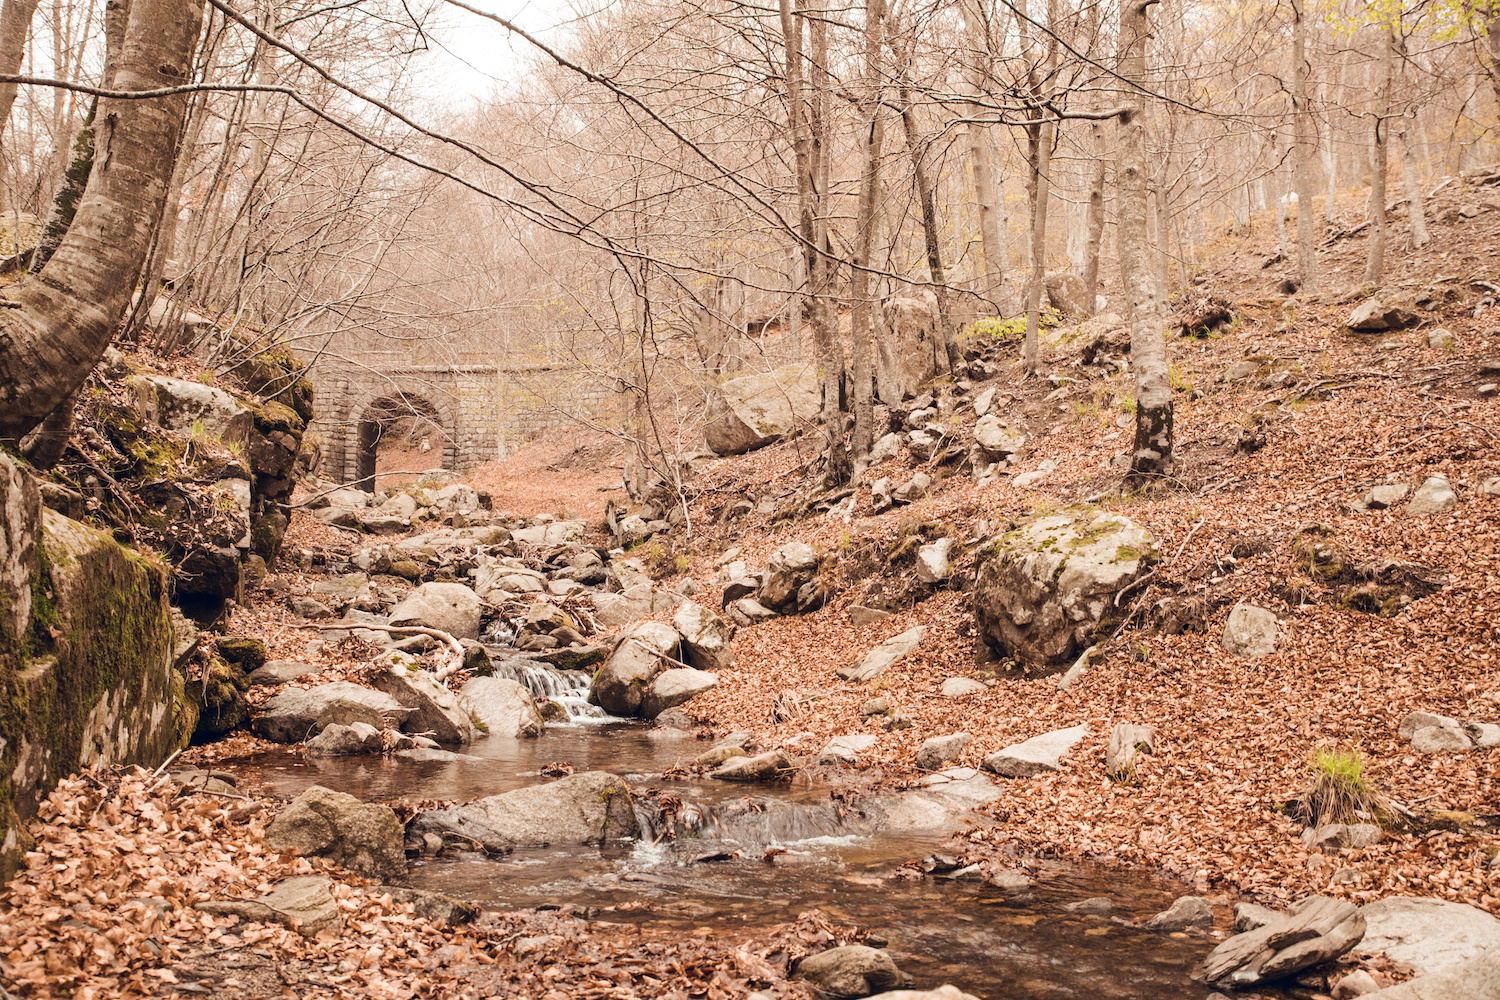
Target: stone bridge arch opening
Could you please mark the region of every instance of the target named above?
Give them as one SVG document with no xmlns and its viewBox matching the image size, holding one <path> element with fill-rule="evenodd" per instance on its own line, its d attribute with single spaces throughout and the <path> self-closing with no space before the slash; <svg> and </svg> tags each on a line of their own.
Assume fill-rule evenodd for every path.
<svg viewBox="0 0 1500 1000">
<path fill-rule="evenodd" d="M 416 394 L 397 391 L 371 400 L 359 415 L 356 427 L 355 486 L 367 492 L 374 492 L 383 444 L 387 451 L 418 452 L 424 463 L 421 468 L 448 467 L 452 429 L 446 427 L 442 412 L 428 400 Z"/>
</svg>

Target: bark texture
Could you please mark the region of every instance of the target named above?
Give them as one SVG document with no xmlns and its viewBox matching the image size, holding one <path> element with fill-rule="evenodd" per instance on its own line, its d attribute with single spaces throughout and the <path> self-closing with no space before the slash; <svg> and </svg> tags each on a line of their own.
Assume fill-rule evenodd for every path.
<svg viewBox="0 0 1500 1000">
<path fill-rule="evenodd" d="M 1313 295 L 1317 290 L 1317 274 L 1314 230 L 1312 164 L 1314 154 L 1315 134 L 1308 89 L 1309 67 L 1306 56 L 1306 27 L 1304 9 L 1305 0 L 1293 0 L 1292 94 L 1294 139 L 1294 187 L 1298 202 L 1297 237 L 1300 292 Z"/>
<path fill-rule="evenodd" d="M 874 439 L 874 420 L 872 378 L 872 357 L 875 343 L 874 318 L 877 313 L 871 293 L 869 267 L 877 223 L 876 202 L 880 184 L 880 160 L 883 141 L 883 123 L 881 115 L 880 60 L 883 32 L 884 0 L 867 0 L 865 11 L 864 115 L 866 122 L 862 135 L 864 154 L 856 215 L 855 254 L 851 276 L 853 356 L 851 370 L 855 421 L 851 452 L 858 458 L 869 455 Z"/>
<path fill-rule="evenodd" d="M 1118 152 L 1120 200 L 1119 223 L 1120 256 L 1126 294 L 1132 313 L 1131 361 L 1136 380 L 1136 426 L 1131 473 L 1134 478 L 1158 477 L 1171 471 L 1173 442 L 1173 410 L 1162 331 L 1162 319 L 1151 273 L 1146 235 L 1147 181 L 1144 151 L 1145 133 L 1143 96 L 1140 90 L 1131 90 L 1119 122 Z M 1119 75 L 1126 83 L 1139 87 L 1144 83 L 1146 46 L 1149 35 L 1147 11 L 1157 0 L 1128 0 L 1121 6 Z"/>
<path fill-rule="evenodd" d="M 79 387 L 102 355 L 128 305 L 167 192 L 181 130 L 186 95 L 146 100 L 101 100 L 95 125 L 96 162 L 73 224 L 48 266 L 19 293 L 21 307 L 0 316 L 0 438 L 15 439 L 34 429 Z M 130 7 L 115 84 L 120 90 L 147 90 L 180 85 L 188 80 L 203 10 L 198 0 L 137 0 Z"/>
<path fill-rule="evenodd" d="M 1387 240 L 1386 200 L 1388 169 L 1388 116 L 1391 105 L 1391 87 L 1395 41 L 1393 27 L 1383 32 L 1378 81 L 1379 87 L 1373 137 L 1369 211 L 1371 223 L 1367 263 L 1363 281 L 1377 286 L 1383 281 L 1383 261 Z"/>
</svg>

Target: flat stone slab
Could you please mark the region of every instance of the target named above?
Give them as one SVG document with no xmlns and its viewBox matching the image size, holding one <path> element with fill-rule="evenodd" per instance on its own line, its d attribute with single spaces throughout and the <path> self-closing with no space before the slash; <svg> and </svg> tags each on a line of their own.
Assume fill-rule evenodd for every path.
<svg viewBox="0 0 1500 1000">
<path fill-rule="evenodd" d="M 1044 734 L 1005 748 L 986 758 L 983 765 L 984 769 L 1005 777 L 1028 777 L 1061 770 L 1061 757 L 1089 732 L 1087 724 Z"/>
<path fill-rule="evenodd" d="M 277 883 L 270 894 L 253 900 L 206 901 L 195 904 L 195 909 L 214 915 L 236 915 L 246 920 L 267 923 L 282 923 L 310 937 L 325 929 L 337 934 L 344 928 L 337 901 L 332 894 L 332 880 L 319 876 L 297 876 Z"/>
<path fill-rule="evenodd" d="M 775 750 L 752 757 L 737 757 L 731 758 L 709 774 L 709 778 L 739 782 L 765 782 L 779 780 L 782 776 L 790 773 L 795 765 L 785 751 Z"/>
<path fill-rule="evenodd" d="M 1366 922 L 1366 934 L 1355 950 L 1356 954 L 1369 954 L 1382 951 L 1389 957 L 1410 966 L 1419 974 L 1427 975 L 1444 971 L 1500 946 L 1500 920 L 1485 911 L 1465 904 L 1433 898 L 1389 897 L 1362 907 L 1360 911 Z"/>
<path fill-rule="evenodd" d="M 955 677 L 944 680 L 940 687 L 940 692 L 943 697 L 953 699 L 964 697 L 987 690 L 987 686 L 983 682 L 970 678 Z"/>
<path fill-rule="evenodd" d="M 848 734 L 833 738 L 816 756 L 815 762 L 820 764 L 831 763 L 854 763 L 857 759 L 857 754 L 867 750 L 877 742 L 878 736 L 871 734 Z"/>
<path fill-rule="evenodd" d="M 286 660 L 270 660 L 249 674 L 248 681 L 251 686 L 277 686 L 315 672 L 319 669 L 311 664 L 298 661 Z"/>
<path fill-rule="evenodd" d="M 858 663 L 840 668 L 836 672 L 839 677 L 852 683 L 863 683 L 881 675 L 891 666 L 918 647 L 927 630 L 927 626 L 916 626 L 882 642 L 863 657 Z"/>
</svg>

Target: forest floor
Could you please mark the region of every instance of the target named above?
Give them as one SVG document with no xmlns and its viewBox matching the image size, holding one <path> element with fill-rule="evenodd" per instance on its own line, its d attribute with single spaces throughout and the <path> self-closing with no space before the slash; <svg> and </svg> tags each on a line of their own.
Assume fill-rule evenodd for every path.
<svg viewBox="0 0 1500 1000">
<path fill-rule="evenodd" d="M 879 732 L 859 765 L 889 784 L 918 779 L 913 754 L 925 738 L 962 730 L 974 736 L 959 763 L 976 764 L 993 751 L 1047 731 L 1087 723 L 1090 731 L 1054 775 L 1009 781 L 987 824 L 955 843 L 955 854 L 1012 865 L 1041 857 L 1092 859 L 1174 874 L 1199 895 L 1280 904 L 1315 891 L 1363 902 L 1390 894 L 1446 897 L 1500 913 L 1495 871 L 1500 749 L 1419 755 L 1395 730 L 1417 708 L 1478 722 L 1500 722 L 1500 500 L 1475 488 L 1500 472 L 1500 402 L 1478 389 L 1500 377 L 1500 201 L 1454 187 L 1433 208 L 1484 204 L 1478 215 L 1436 222 L 1426 249 L 1400 248 L 1405 223 L 1395 224 L 1385 287 L 1435 297 L 1434 322 L 1384 335 L 1352 334 L 1343 329 L 1363 265 L 1364 236 L 1333 240 L 1319 252 L 1325 294 L 1288 297 L 1276 289 L 1295 264 L 1278 259 L 1271 225 L 1221 240 L 1197 270 L 1188 301 L 1211 294 L 1236 304 L 1233 328 L 1208 338 L 1172 341 L 1178 467 L 1169 481 L 1129 490 L 1112 459 L 1130 448 L 1129 377 L 1083 377 L 1075 363 L 1086 338 L 1050 342 L 1039 379 L 1009 369 L 991 383 L 1010 399 L 999 412 L 1027 427 L 1033 446 L 1011 475 L 988 487 L 935 469 L 931 494 L 912 505 L 874 516 L 866 488 L 847 517 L 793 514 L 808 491 L 803 473 L 818 446 L 813 432 L 746 456 L 705 461 L 690 484 L 690 526 L 642 548 L 668 589 L 689 576 L 710 599 L 727 549 L 755 567 L 792 539 L 820 546 L 839 589 L 821 610 L 739 630 L 736 665 L 689 707 L 713 731 L 750 730 L 804 758 L 844 732 Z M 197 894 L 246 895 L 321 863 L 267 854 L 260 837 L 275 802 L 189 795 L 146 774 L 68 780 L 39 817 L 35 863 L 8 887 L 0 930 L 0 988 L 25 996 L 311 996 L 741 997 L 758 985 L 782 997 L 811 995 L 784 975 L 789 958 L 851 937 L 814 915 L 770 933 L 681 935 L 550 911 L 487 915 L 463 930 L 442 930 L 339 873 L 346 933 L 305 938 L 285 929 L 205 916 L 183 904 Z M 1084 502 L 1127 515 L 1155 533 L 1163 557 L 1150 584 L 1131 594 L 1130 619 L 1073 687 L 975 662 L 972 542 L 1031 512 Z M 468 478 L 495 491 L 495 506 L 524 515 L 575 513 L 597 526 L 610 499 L 622 502 L 623 453 L 614 442 L 568 434 L 539 440 Z M 1368 848 L 1325 854 L 1307 849 L 1285 807 L 1308 786 L 1319 749 L 1358 752 L 1371 786 L 1415 815 Z M 1334 602 L 1334 583 L 1312 575 L 1297 542 L 1313 533 L 1355 561 L 1416 563 L 1437 585 L 1388 617 Z M 874 692 L 838 682 L 833 670 L 916 623 L 930 626 L 921 647 L 881 677 L 878 691 L 911 715 L 913 728 L 888 734 L 862 724 L 858 706 Z M 1267 657 L 1240 660 L 1219 647 L 1225 616 L 1242 599 L 1274 610 L 1281 621 L 1281 648 Z M 1420 482 L 1443 474 L 1461 502 L 1427 517 L 1350 506 L 1372 485 Z M 961 539 L 956 574 L 945 587 L 911 588 L 901 543 L 942 533 Z M 232 629 L 265 635 L 273 657 L 301 658 L 315 632 L 273 608 L 237 610 Z M 1126 783 L 1106 778 L 1101 755 L 1116 722 L 1154 725 L 1157 746 Z M 288 547 L 329 543 L 337 533 L 299 512 Z M 895 607 L 891 618 L 853 626 L 848 606 L 878 598 Z M 943 699 L 937 686 L 956 675 L 995 682 L 965 699 Z M 200 766 L 259 744 L 242 734 L 194 753 Z M 905 452 L 876 473 L 899 481 L 920 466 Z M 1226 383 L 1229 365 L 1261 358 L 1263 374 Z M 1028 488 L 1013 481 L 1047 459 L 1057 468 Z M 1437 320 L 1456 337 L 1451 349 L 1427 346 Z M 520 939 L 539 941 L 534 951 L 496 963 Z M 727 507 L 750 498 L 755 512 L 729 521 Z M 1048 374 L 1080 379 L 1060 397 Z M 327 658 L 329 680 L 353 666 Z M 1269 381 L 1289 370 L 1296 387 Z"/>
</svg>

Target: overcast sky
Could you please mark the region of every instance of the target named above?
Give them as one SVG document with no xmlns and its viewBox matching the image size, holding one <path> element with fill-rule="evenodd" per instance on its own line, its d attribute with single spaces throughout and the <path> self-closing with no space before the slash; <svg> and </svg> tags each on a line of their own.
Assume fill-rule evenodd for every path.
<svg viewBox="0 0 1500 1000">
<path fill-rule="evenodd" d="M 535 51 L 525 40 L 514 37 L 501 26 L 457 8 L 450 8 L 445 16 L 446 26 L 435 33 L 435 44 L 428 68 L 429 86 L 451 99 L 483 97 L 514 82 Z M 564 0 L 470 0 L 472 6 L 512 20 L 522 28 L 549 43 L 555 43 L 565 36 L 568 24 L 578 15 L 575 5 Z"/>
</svg>

